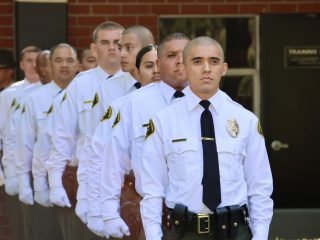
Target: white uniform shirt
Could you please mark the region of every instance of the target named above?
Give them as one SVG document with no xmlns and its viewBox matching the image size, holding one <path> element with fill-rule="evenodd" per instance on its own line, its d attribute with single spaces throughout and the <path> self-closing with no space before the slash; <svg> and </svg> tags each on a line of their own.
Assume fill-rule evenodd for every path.
<svg viewBox="0 0 320 240">
<path fill-rule="evenodd" d="M 201 132 L 200 117 L 204 109 L 199 104 L 200 100 L 188 87 L 185 91 L 186 97 L 175 101 L 158 113 L 153 119 L 155 131 L 147 138 L 142 159 L 142 169 L 141 174 L 143 198 L 141 202 L 141 212 L 147 240 L 161 239 L 162 233 L 161 227 L 162 199 L 165 198 L 166 207 L 173 208 L 177 202 L 187 206 L 189 211 L 196 213 L 210 213 L 209 209 L 205 207 L 202 200 L 203 154 L 201 138 Z M 262 239 L 267 240 L 269 226 L 272 215 L 273 202 L 270 198 L 273 189 L 271 172 L 263 136 L 258 133 L 258 119 L 254 115 L 232 100 L 222 91 L 218 91 L 210 100 L 211 104 L 209 108 L 213 116 L 219 164 L 222 203 L 217 207 L 248 204 L 250 219 L 250 225 L 253 235 L 253 239 Z M 239 131 L 237 138 L 231 137 L 227 128 L 228 120 L 234 120 L 238 123 Z"/>
<path fill-rule="evenodd" d="M 102 180 L 101 187 L 103 207 L 103 219 L 106 220 L 114 218 L 119 216 L 119 202 L 122 184 L 124 175 L 133 169 L 136 179 L 136 188 L 139 193 L 141 190 L 139 172 L 143 146 L 148 123 L 151 116 L 165 106 L 172 100 L 175 90 L 164 82 L 150 84 L 133 93 L 129 96 L 128 100 L 120 109 L 120 121 L 117 125 L 113 127 L 111 139 L 105 150 L 107 153 L 107 159 L 103 161 L 102 172 Z"/>
<path fill-rule="evenodd" d="M 111 103 L 107 110 L 101 118 L 99 123 L 92 137 L 91 144 L 91 156 L 89 164 L 89 180 L 88 184 L 89 188 L 88 195 L 88 201 L 90 202 L 89 209 L 89 216 L 101 216 L 102 212 L 101 211 L 102 202 L 101 204 L 101 173 L 102 163 L 108 159 L 109 154 L 106 150 L 106 147 L 111 137 L 112 126 L 114 122 L 118 112 L 121 106 L 127 102 L 130 95 L 127 95 L 116 100 Z"/>
<path fill-rule="evenodd" d="M 90 113 L 89 112 L 91 121 L 95 124 L 91 130 L 93 134 L 104 113 L 112 101 L 122 97 L 137 89 L 134 85 L 137 81 L 133 78 L 131 74 L 125 72 L 119 76 L 114 76 L 107 80 L 103 82 L 101 86 L 97 91 L 96 95 L 99 100 L 97 104 L 93 107 Z M 78 166 L 77 176 L 79 183 L 79 188 L 84 189 L 88 189 L 89 179 L 90 177 L 88 173 L 94 169 L 98 172 L 100 177 L 101 165 L 96 165 L 96 162 L 92 159 L 92 155 L 93 151 L 91 144 L 91 134 L 86 142 L 86 145 L 83 146 L 86 158 L 79 162 L 79 168 Z M 99 179 L 97 174 L 91 177 L 95 178 L 94 179 L 91 184 L 90 187 L 91 189 L 96 182 Z M 88 199 L 88 195 L 90 190 L 86 191 L 86 195 L 78 196 L 84 199 Z M 93 215 L 90 210 L 90 216 L 96 216 L 96 214 Z M 90 203 L 89 208 L 92 208 Z M 94 167 L 98 166 L 98 168 Z"/>
<path fill-rule="evenodd" d="M 53 80 L 51 82 L 38 89 L 34 92 L 30 94 L 26 98 L 24 102 L 24 110 L 21 115 L 20 126 L 20 130 L 17 134 L 17 149 L 16 153 L 17 155 L 16 159 L 17 173 L 18 175 L 26 173 L 31 172 L 32 166 L 33 152 L 35 144 L 38 138 L 40 133 L 44 127 L 47 116 L 51 114 L 53 110 L 53 106 L 52 106 L 54 98 L 58 95 L 61 89 Z"/>
<path fill-rule="evenodd" d="M 16 89 L 14 93 L 14 99 L 15 105 L 10 108 L 7 122 L 6 126 L 4 130 L 3 141 L 3 152 L 4 152 L 2 161 L 4 168 L 4 172 L 6 177 L 16 177 L 16 165 L 15 165 L 17 132 L 18 123 L 21 115 L 21 107 L 23 104 L 23 99 L 29 94 L 38 88 L 42 86 L 42 82 L 32 83 L 24 79 L 23 82 Z"/>
<path fill-rule="evenodd" d="M 34 146 L 33 156 L 32 163 L 32 175 L 33 173 L 35 191 L 42 191 L 48 188 L 47 175 L 46 165 L 49 158 L 50 151 L 52 144 L 52 137 L 54 129 L 54 123 L 58 121 L 59 114 L 60 110 L 60 107 L 65 91 L 61 91 L 53 100 L 51 112 L 47 114 L 43 127 L 39 133 L 38 138 Z M 73 157 L 73 162 L 75 161 Z"/>
<path fill-rule="evenodd" d="M 10 109 L 11 105 L 15 105 L 15 102 L 13 102 L 14 98 L 14 93 L 16 89 L 18 86 L 26 84 L 26 80 L 22 80 L 24 81 L 19 81 L 12 84 L 1 92 L 0 95 L 0 150 L 2 150 L 2 145 L 3 133 L 8 120 Z"/>
</svg>

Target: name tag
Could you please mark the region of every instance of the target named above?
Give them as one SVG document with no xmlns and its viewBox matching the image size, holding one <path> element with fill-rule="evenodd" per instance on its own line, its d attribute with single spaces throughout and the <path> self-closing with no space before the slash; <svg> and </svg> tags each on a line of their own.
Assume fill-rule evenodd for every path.
<svg viewBox="0 0 320 240">
<path fill-rule="evenodd" d="M 179 139 L 173 139 L 172 142 L 173 143 L 179 142 L 183 142 L 187 141 L 187 138 L 183 138 Z"/>
</svg>

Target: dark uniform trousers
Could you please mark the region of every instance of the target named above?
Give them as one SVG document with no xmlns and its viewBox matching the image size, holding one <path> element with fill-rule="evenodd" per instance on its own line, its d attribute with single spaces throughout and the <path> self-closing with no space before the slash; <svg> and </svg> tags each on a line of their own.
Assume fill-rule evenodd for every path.
<svg viewBox="0 0 320 240">
<path fill-rule="evenodd" d="M 252 238 L 251 230 L 250 229 L 248 225 L 244 224 L 243 224 L 239 226 L 238 235 L 237 237 L 233 238 L 228 238 L 218 239 L 213 236 L 205 235 L 198 234 L 193 232 L 185 232 L 185 234 L 183 237 L 179 237 L 173 236 L 172 232 L 169 229 L 165 230 L 164 235 L 164 240 L 251 240 Z"/>
<path fill-rule="evenodd" d="M 17 195 L 13 196 L 7 195 L 9 194 L 4 193 L 6 195 L 6 203 L 7 209 L 6 207 L 8 217 L 9 217 L 10 226 L 12 238 L 12 240 L 25 240 L 25 228 L 23 223 L 22 212 L 22 204 L 19 200 Z M 1 187 L 1 192 L 3 189 L 3 193 L 4 192 L 4 187 Z"/>
</svg>

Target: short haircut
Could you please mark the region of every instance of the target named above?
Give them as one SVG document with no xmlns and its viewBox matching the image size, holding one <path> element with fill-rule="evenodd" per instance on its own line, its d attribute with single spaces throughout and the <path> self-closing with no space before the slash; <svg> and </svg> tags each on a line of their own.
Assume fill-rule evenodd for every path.
<svg viewBox="0 0 320 240">
<path fill-rule="evenodd" d="M 80 57 L 80 62 L 82 63 L 86 55 L 87 50 L 88 51 L 92 51 L 91 50 L 90 48 L 85 48 L 81 50 Z"/>
<path fill-rule="evenodd" d="M 183 62 L 185 62 L 188 55 L 191 47 L 193 46 L 200 45 L 204 45 L 209 46 L 213 45 L 220 49 L 220 50 L 222 54 L 222 61 L 224 61 L 224 53 L 222 48 L 219 42 L 218 42 L 212 38 L 205 36 L 200 36 L 190 41 L 186 46 L 183 53 Z"/>
<path fill-rule="evenodd" d="M 163 48 L 166 43 L 173 40 L 190 40 L 190 38 L 186 35 L 182 33 L 178 32 L 174 32 L 176 33 L 172 33 L 168 35 L 163 39 L 158 48 L 158 58 L 160 57 L 163 51 Z"/>
<path fill-rule="evenodd" d="M 151 45 L 148 45 L 142 48 L 138 53 L 136 57 L 136 63 L 135 65 L 138 70 L 140 67 L 141 61 L 143 57 L 145 54 L 153 49 L 157 50 L 157 46 L 153 44 L 149 44 Z"/>
<path fill-rule="evenodd" d="M 42 51 L 38 54 L 38 55 L 36 59 L 36 64 L 37 66 L 41 66 L 44 63 L 48 64 L 49 59 L 48 61 L 47 56 L 51 57 L 50 56 L 50 51 L 48 50 L 44 50 Z"/>
<path fill-rule="evenodd" d="M 123 32 L 123 35 L 130 34 L 134 34 L 138 39 L 142 47 L 152 44 L 155 44 L 155 41 L 152 32 L 147 28 L 143 26 L 139 25 L 135 25 L 128 28 Z"/>
<path fill-rule="evenodd" d="M 98 37 L 98 33 L 103 30 L 119 30 L 124 31 L 124 27 L 121 25 L 115 22 L 111 21 L 105 21 L 97 26 L 94 30 L 92 36 L 92 41 L 95 42 L 96 42 Z"/>
<path fill-rule="evenodd" d="M 39 47 L 35 46 L 28 46 L 24 48 L 21 51 L 19 58 L 20 61 L 22 61 L 24 56 L 25 56 L 26 53 L 33 52 L 37 53 L 41 52 L 41 49 Z"/>
<path fill-rule="evenodd" d="M 74 52 L 76 60 L 77 58 L 77 52 L 75 48 L 69 44 L 67 43 L 60 43 L 56 45 L 51 48 L 51 52 L 50 57 L 51 60 L 55 52 L 58 48 L 68 48 L 72 49 L 73 53 Z"/>
</svg>

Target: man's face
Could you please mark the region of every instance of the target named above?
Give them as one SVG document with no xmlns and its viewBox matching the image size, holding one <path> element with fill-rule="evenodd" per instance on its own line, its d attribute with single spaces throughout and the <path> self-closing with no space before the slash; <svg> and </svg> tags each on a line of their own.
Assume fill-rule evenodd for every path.
<svg viewBox="0 0 320 240">
<path fill-rule="evenodd" d="M 178 90 L 182 90 L 187 84 L 187 79 L 182 66 L 182 59 L 183 51 L 185 47 L 189 41 L 185 39 L 175 39 L 165 43 L 159 57 L 158 64 L 160 72 L 160 79 L 172 87 Z"/>
<path fill-rule="evenodd" d="M 53 80 L 59 83 L 67 83 L 71 81 L 74 77 L 78 70 L 78 66 L 79 66 L 76 56 L 72 49 L 67 47 L 60 47 L 55 50 L 53 56 L 51 56 L 51 68 L 52 72 Z"/>
<path fill-rule="evenodd" d="M 127 34 L 123 35 L 119 43 L 119 46 L 121 58 L 121 67 L 123 71 L 133 73 L 135 68 L 136 57 L 139 51 L 142 47 L 136 35 L 132 34 Z"/>
<path fill-rule="evenodd" d="M 97 35 L 97 41 L 91 44 L 91 48 L 97 58 L 97 63 L 101 66 L 108 66 L 121 63 L 120 62 L 120 52 L 118 46 L 118 44 L 122 34 L 122 30 L 116 29 L 118 30 L 100 30 Z"/>
<path fill-rule="evenodd" d="M 80 69 L 81 67 L 80 71 L 84 71 L 88 70 L 97 66 L 97 59 L 92 50 L 90 49 L 86 49 L 83 54 L 84 55 L 82 59 L 81 60 L 81 64 Z"/>
<path fill-rule="evenodd" d="M 40 81 L 44 84 L 48 83 L 52 80 L 51 71 L 50 63 L 49 54 L 46 55 L 41 57 L 40 59 L 38 58 L 36 67 L 38 75 L 39 75 Z"/>
<path fill-rule="evenodd" d="M 39 53 L 37 52 L 26 52 L 22 58 L 20 62 L 20 69 L 24 72 L 26 79 L 27 79 L 32 82 L 35 82 L 39 80 L 39 76 L 36 70 L 36 59 Z"/>
<path fill-rule="evenodd" d="M 202 99 L 207 99 L 214 95 L 218 90 L 220 81 L 222 76 L 226 74 L 227 68 L 227 64 L 223 62 L 223 56 L 222 52 L 220 48 L 214 45 L 195 45 L 190 48 L 189 52 L 185 61 L 185 70 L 187 77 L 189 81 L 190 89 L 198 96 Z"/>
</svg>

